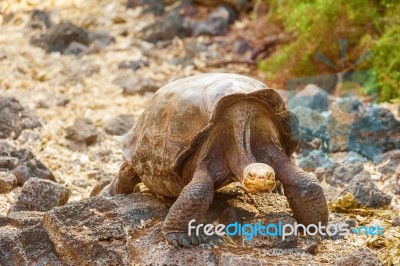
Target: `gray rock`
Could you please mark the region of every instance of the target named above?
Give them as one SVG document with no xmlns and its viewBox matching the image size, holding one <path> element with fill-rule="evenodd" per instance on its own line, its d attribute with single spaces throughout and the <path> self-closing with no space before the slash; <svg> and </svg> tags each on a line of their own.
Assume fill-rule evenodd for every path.
<svg viewBox="0 0 400 266">
<path fill-rule="evenodd" d="M 0 156 L 10 156 L 10 153 L 16 149 L 6 140 L 1 140 L 0 138 Z"/>
<path fill-rule="evenodd" d="M 21 211 L 19 212 L 13 212 L 9 213 L 7 217 L 4 216 L 5 218 L 10 220 L 13 225 L 14 226 L 20 228 L 37 225 L 37 224 L 41 224 L 42 219 L 44 214 L 43 212 L 31 211 Z M 1 226 L 6 226 L 6 224 L 2 225 L 0 225 Z"/>
<path fill-rule="evenodd" d="M 58 24 L 53 26 L 44 34 L 38 39 L 31 39 L 32 44 L 39 46 L 46 50 L 46 52 L 59 52 L 63 53 L 69 46 L 72 42 L 76 42 L 85 45 L 89 45 L 90 43 L 88 31 L 73 24 L 67 21 L 63 21 Z"/>
<path fill-rule="evenodd" d="M 15 168 L 18 164 L 19 162 L 18 158 L 13 157 L 9 156 L 0 156 L 0 170 L 11 170 Z"/>
<path fill-rule="evenodd" d="M 335 165 L 331 171 L 325 176 L 325 181 L 332 185 L 339 185 L 344 186 L 350 183 L 351 180 L 353 180 L 354 176 L 364 171 L 364 167 L 363 164 L 357 163 L 355 164 L 343 164 Z"/>
<path fill-rule="evenodd" d="M 340 123 L 335 119 L 333 115 L 330 115 L 328 119 L 327 129 L 329 141 L 329 149 L 331 152 L 335 152 L 348 151 L 348 144 L 349 142 L 348 137 L 351 133 L 351 127 L 348 125 L 344 123 Z"/>
<path fill-rule="evenodd" d="M 29 178 L 33 177 L 55 181 L 55 179 L 52 173 L 44 164 L 34 157 L 31 151 L 25 149 L 21 149 L 17 150 L 13 146 L 6 142 L 0 142 L 0 173 L 2 173 L 3 181 L 7 180 L 6 184 L 7 183 L 13 187 L 14 187 L 14 179 L 17 180 L 17 185 L 22 186 Z M 8 174 L 1 171 L 4 170 L 11 173 Z"/>
<path fill-rule="evenodd" d="M 5 266 L 22 265 L 65 265 L 58 257 L 54 250 L 53 245 L 47 235 L 40 222 L 41 218 L 34 214 L 31 218 L 27 212 L 24 217 L 10 218 L 0 216 L 0 264 Z"/>
<path fill-rule="evenodd" d="M 312 150 L 312 151 L 308 153 L 308 155 L 300 157 L 298 160 L 298 166 L 306 170 L 314 170 L 317 168 L 328 168 L 332 167 L 332 163 L 326 153 L 320 150 Z"/>
<path fill-rule="evenodd" d="M 338 165 L 347 164 L 357 164 L 364 163 L 368 162 L 368 159 L 357 153 L 352 151 L 348 152 L 342 152 L 333 154 L 333 160 L 334 164 Z"/>
<path fill-rule="evenodd" d="M 36 9 L 32 11 L 31 20 L 30 26 L 34 28 L 39 27 L 37 28 L 42 28 L 42 24 L 45 28 L 50 28 L 52 24 L 49 14 L 45 11 Z"/>
<path fill-rule="evenodd" d="M 376 253 L 368 248 L 364 247 L 358 249 L 353 251 L 349 254 L 345 256 L 339 258 L 335 260 L 334 265 L 337 266 L 358 266 L 356 265 L 375 266 L 384 265 Z"/>
<path fill-rule="evenodd" d="M 235 249 L 227 250 L 223 249 L 219 251 L 220 255 L 218 259 L 218 265 L 223 266 L 243 266 L 241 265 L 258 266 L 272 265 L 281 266 L 298 266 L 321 265 L 314 258 L 314 256 L 310 254 L 299 251 L 301 250 L 291 249 L 264 249 L 259 252 L 253 249 L 251 253 L 249 252 L 236 252 L 239 250 L 237 248 Z"/>
<path fill-rule="evenodd" d="M 400 226 L 400 216 L 399 216 L 397 217 L 396 217 L 392 223 L 392 226 L 396 227 Z"/>
<path fill-rule="evenodd" d="M 211 12 L 205 21 L 194 21 L 190 23 L 191 31 L 194 36 L 206 35 L 215 36 L 219 35 L 223 35 L 227 33 L 231 24 L 237 19 L 237 15 L 236 11 L 232 8 L 228 6 L 220 6 Z"/>
<path fill-rule="evenodd" d="M 314 76 L 310 76 L 290 79 L 286 81 L 286 90 L 296 97 L 296 93 L 299 88 L 304 88 L 310 84 L 315 87 L 320 88 L 324 91 L 328 93 L 332 93 L 336 88 L 337 83 L 338 85 L 338 74 L 322 74 Z M 323 106 L 329 107 L 323 104 L 318 105 L 318 102 L 316 106 L 325 107 Z M 330 94 L 327 98 L 331 98 Z M 312 89 L 315 91 L 319 91 L 319 89 L 317 90 Z M 302 96 L 307 96 L 306 94 Z M 328 110 L 327 108 L 323 110 Z"/>
<path fill-rule="evenodd" d="M 126 60 L 119 63 L 118 68 L 121 69 L 128 69 L 137 70 L 141 68 L 149 66 L 149 65 L 148 61 L 140 60 Z"/>
<path fill-rule="evenodd" d="M 32 38 L 31 43 L 45 49 L 47 53 L 54 52 L 59 52 L 64 53 L 69 49 L 68 52 L 70 54 L 75 54 L 81 51 L 82 46 L 89 46 L 93 42 L 98 42 L 100 47 L 104 47 L 108 45 L 114 41 L 114 38 L 105 33 L 99 33 L 90 31 L 79 27 L 70 22 L 66 21 L 63 21 L 58 24 L 52 26 L 46 33 L 42 35 L 38 38 Z M 69 48 L 71 44 L 76 43 L 80 44 L 79 48 L 77 44 L 73 45 L 76 47 Z"/>
<path fill-rule="evenodd" d="M 120 136 L 123 135 L 129 131 L 129 130 L 133 125 L 135 121 L 135 117 L 133 115 L 127 114 L 122 114 L 106 122 L 104 128 L 105 132 L 111 135 L 116 135 Z"/>
<path fill-rule="evenodd" d="M 159 20 L 152 24 L 146 27 L 142 30 L 143 38 L 146 42 L 156 43 L 160 41 L 170 40 L 174 38 L 175 36 L 180 37 L 185 37 L 190 35 L 190 30 L 187 24 L 182 16 L 175 10 L 172 10 Z"/>
<path fill-rule="evenodd" d="M 0 194 L 9 192 L 17 186 L 17 178 L 13 174 L 8 172 L 0 171 Z"/>
<path fill-rule="evenodd" d="M 78 42 L 72 42 L 68 45 L 67 49 L 64 50 L 64 55 L 78 55 L 87 51 L 88 47 L 88 46 L 85 45 Z"/>
<path fill-rule="evenodd" d="M 376 157 L 385 152 L 396 149 L 400 149 L 400 139 L 398 135 L 400 131 L 400 121 L 395 119 L 393 115 L 389 110 L 376 105 L 368 105 L 361 103 L 358 99 L 347 97 L 349 98 L 341 98 L 336 102 L 331 105 L 332 113 L 329 119 L 327 128 L 330 139 L 330 149 L 335 152 L 340 151 L 354 151 L 371 160 Z"/>
<path fill-rule="evenodd" d="M 11 266 L 16 265 L 23 265 L 26 263 L 26 259 L 24 258 L 24 254 L 23 249 L 19 240 L 19 233 L 14 230 L 10 230 L 7 228 L 0 227 L 0 261 L 1 265 Z"/>
<path fill-rule="evenodd" d="M 56 105 L 61 107 L 65 107 L 70 101 L 70 99 L 68 97 L 64 96 L 60 96 L 58 100 L 57 101 Z M 93 72 L 91 70 L 92 74 L 96 73 L 93 71 Z M 100 71 L 100 69 L 97 70 Z"/>
<path fill-rule="evenodd" d="M 209 266 L 217 265 L 217 261 L 215 253 L 212 250 L 199 247 L 194 247 L 190 249 L 176 249 L 166 243 L 158 243 L 141 257 L 141 261 L 140 265 L 152 265 L 156 266 L 171 265 L 186 265 L 190 266 L 203 265 L 211 265 Z"/>
<path fill-rule="evenodd" d="M 19 101 L 12 97 L 0 97 L 0 139 L 5 138 L 11 137 L 16 140 L 21 134 L 22 130 L 30 128 L 34 128 L 40 126 L 39 122 L 36 117 L 35 117 L 19 103 Z"/>
<path fill-rule="evenodd" d="M 298 107 L 305 107 L 318 112 L 328 111 L 328 93 L 324 90 L 313 84 L 309 84 L 302 90 L 295 95 L 295 91 L 288 91 L 288 103 L 289 109 L 294 109 Z"/>
<path fill-rule="evenodd" d="M 66 128 L 66 139 L 70 140 L 69 147 L 74 150 L 84 150 L 87 146 L 95 144 L 98 138 L 99 133 L 97 129 L 91 120 L 87 118 L 79 118 L 75 120 L 72 126 Z"/>
<path fill-rule="evenodd" d="M 184 55 L 176 58 L 176 57 L 169 59 L 168 58 L 168 63 L 179 66 L 185 67 L 194 64 L 193 60 L 194 59 L 186 54 Z"/>
<path fill-rule="evenodd" d="M 374 161 L 376 162 L 380 162 L 377 168 L 379 172 L 386 175 L 391 174 L 400 173 L 400 150 L 393 150 L 374 157 Z"/>
<path fill-rule="evenodd" d="M 69 198 L 70 192 L 67 188 L 52 181 L 48 180 L 34 178 L 30 178 L 23 186 L 21 191 L 17 199 L 10 208 L 9 212 L 28 211 L 37 211 L 44 212 L 52 209 L 52 208 L 66 204 Z"/>
<path fill-rule="evenodd" d="M 18 182 L 18 185 L 21 186 L 32 177 L 40 179 L 45 179 L 53 181 L 55 181 L 54 175 L 52 173 L 43 163 L 36 159 L 30 159 L 29 161 L 23 162 L 18 165 L 12 172 L 16 177 Z"/>
<path fill-rule="evenodd" d="M 248 254 L 246 255 L 240 255 L 229 252 L 225 252 L 220 256 L 218 265 L 223 266 L 239 266 L 244 265 L 259 266 L 268 265 L 271 261 L 262 258 L 254 257 Z"/>
<path fill-rule="evenodd" d="M 162 0 L 128 0 L 127 3 L 126 7 L 129 8 L 134 8 L 140 6 L 143 8 L 142 14 L 143 13 L 151 13 L 158 16 L 163 14 L 165 9 L 164 1 Z"/>
<path fill-rule="evenodd" d="M 306 128 L 314 132 L 320 130 L 321 126 L 326 125 L 326 119 L 322 116 L 320 112 L 315 111 L 307 107 L 299 106 L 298 106 L 290 110 L 296 115 L 299 120 L 299 126 L 302 127 Z"/>
<path fill-rule="evenodd" d="M 111 264 L 122 265 L 129 265 L 129 254 L 127 246 L 128 238 L 128 230 L 141 225 L 142 220 L 145 224 L 150 218 L 159 219 L 165 217 L 168 210 L 162 202 L 151 196 L 133 194 L 129 196 L 118 196 L 111 199 L 107 199 L 102 197 L 97 197 L 84 201 L 74 202 L 60 208 L 56 208 L 45 214 L 43 221 L 44 226 L 48 232 L 51 240 L 58 245 L 54 246 L 61 258 L 69 264 L 77 264 L 81 265 L 96 264 L 107 265 Z"/>
<path fill-rule="evenodd" d="M 9 155 L 9 156 L 13 157 L 18 158 L 19 162 L 19 164 L 24 163 L 30 160 L 34 159 L 34 156 L 31 151 L 30 151 L 26 149 L 22 149 L 16 150 L 14 149 L 8 153 Z"/>
<path fill-rule="evenodd" d="M 329 138 L 327 132 L 327 120 L 325 116 L 319 112 L 306 107 L 298 106 L 290 110 L 298 117 L 299 123 L 299 129 L 301 134 L 300 141 L 301 150 L 304 151 L 308 148 L 319 147 L 325 151 L 328 149 L 329 143 Z"/>
<path fill-rule="evenodd" d="M 300 154 L 303 153 L 303 156 L 307 155 L 310 151 L 314 150 L 318 150 L 322 148 L 322 140 L 318 138 L 314 138 L 308 141 L 306 140 L 300 142 L 298 148 L 297 146 L 296 152 Z"/>
<path fill-rule="evenodd" d="M 343 189 L 337 186 L 333 186 L 325 182 L 322 182 L 324 178 L 322 177 L 324 176 L 319 176 L 318 173 L 316 173 L 318 180 L 323 183 L 321 183 L 321 187 L 323 188 L 325 197 L 328 202 L 333 202 L 339 198 L 342 194 L 343 193 Z M 318 168 L 317 170 L 319 170 Z"/>
<path fill-rule="evenodd" d="M 247 41 L 243 40 L 239 40 L 234 43 L 232 48 L 233 52 L 241 55 L 245 53 L 246 52 L 251 49 L 251 47 L 249 43 Z"/>
<path fill-rule="evenodd" d="M 51 108 L 50 107 L 50 105 L 48 101 L 44 100 L 39 100 L 36 105 L 36 108 L 45 109 Z"/>
<path fill-rule="evenodd" d="M 389 160 L 400 160 L 400 150 L 393 150 L 388 152 L 380 154 L 373 158 L 373 161 L 378 162 L 376 163 L 383 162 Z"/>
<path fill-rule="evenodd" d="M 390 204 L 392 197 L 379 190 L 364 167 L 363 163 L 366 159 L 355 153 L 341 153 L 335 156 L 333 167 L 323 169 L 319 168 L 316 174 L 317 174 L 319 181 L 324 179 L 327 183 L 334 187 L 338 186 L 344 189 L 343 194 L 346 191 L 350 191 L 354 196 L 358 203 L 364 206 L 375 208 L 385 206 Z M 336 199 L 332 199 L 333 202 Z"/>
<path fill-rule="evenodd" d="M 376 208 L 388 205 L 391 203 L 392 197 L 380 191 L 374 183 L 367 172 L 363 171 L 358 174 L 352 179 L 347 187 L 347 189 L 351 191 L 358 203 L 367 207 Z"/>
<path fill-rule="evenodd" d="M 124 93 L 128 95 L 142 94 L 146 92 L 153 92 L 157 91 L 160 87 L 159 85 L 152 80 L 147 78 L 142 78 L 138 76 L 129 74 L 121 74 L 116 77 L 113 81 L 114 84 L 122 88 Z"/>
<path fill-rule="evenodd" d="M 192 58 L 201 53 L 202 53 L 206 52 L 210 50 L 209 46 L 211 45 L 205 42 L 201 42 L 197 40 L 195 41 L 189 39 L 186 43 L 185 41 L 185 54 L 190 58 Z"/>
<path fill-rule="evenodd" d="M 106 47 L 115 42 L 115 38 L 112 36 L 111 36 L 106 32 L 98 32 L 88 31 L 88 35 L 89 41 L 91 44 L 93 43 L 98 47 L 102 49 Z"/>
</svg>

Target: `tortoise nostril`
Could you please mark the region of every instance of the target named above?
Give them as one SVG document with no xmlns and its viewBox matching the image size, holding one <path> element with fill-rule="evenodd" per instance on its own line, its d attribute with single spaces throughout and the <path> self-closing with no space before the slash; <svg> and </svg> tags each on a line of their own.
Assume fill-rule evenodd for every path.
<svg viewBox="0 0 400 266">
<path fill-rule="evenodd" d="M 262 176 L 258 176 L 259 181 L 260 180 L 263 180 L 265 178 Z"/>
</svg>

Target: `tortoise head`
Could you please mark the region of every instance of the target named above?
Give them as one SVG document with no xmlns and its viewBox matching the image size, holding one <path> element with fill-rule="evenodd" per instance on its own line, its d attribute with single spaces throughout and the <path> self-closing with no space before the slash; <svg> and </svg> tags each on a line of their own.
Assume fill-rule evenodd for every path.
<svg viewBox="0 0 400 266">
<path fill-rule="evenodd" d="M 253 193 L 266 192 L 270 192 L 276 187 L 275 174 L 273 168 L 266 164 L 260 163 L 252 163 L 245 167 L 243 173 L 243 177 L 242 184 L 244 188 L 247 192 Z"/>
</svg>

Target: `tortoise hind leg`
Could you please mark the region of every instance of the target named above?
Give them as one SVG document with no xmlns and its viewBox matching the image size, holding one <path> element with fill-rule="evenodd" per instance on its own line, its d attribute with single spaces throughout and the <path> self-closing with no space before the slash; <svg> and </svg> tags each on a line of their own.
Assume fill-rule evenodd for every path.
<svg viewBox="0 0 400 266">
<path fill-rule="evenodd" d="M 110 196 L 118 194 L 128 194 L 132 193 L 136 185 L 140 183 L 141 181 L 139 177 L 136 173 L 133 168 L 129 163 L 125 162 L 121 165 L 118 175 L 114 178 L 112 182 L 105 187 L 100 194 L 101 195 L 106 196 Z"/>
</svg>

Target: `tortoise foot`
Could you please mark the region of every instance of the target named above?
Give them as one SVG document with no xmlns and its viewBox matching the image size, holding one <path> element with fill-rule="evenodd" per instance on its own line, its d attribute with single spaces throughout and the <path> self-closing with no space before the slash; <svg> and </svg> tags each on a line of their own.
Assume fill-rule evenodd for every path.
<svg viewBox="0 0 400 266">
<path fill-rule="evenodd" d="M 173 231 L 175 232 L 169 232 L 166 230 L 164 230 L 164 235 L 167 241 L 171 244 L 176 248 L 182 247 L 187 248 L 191 247 L 192 245 L 195 246 L 206 242 L 204 237 L 201 234 L 197 236 L 194 234 L 189 235 L 187 232 L 179 232 Z"/>
</svg>

